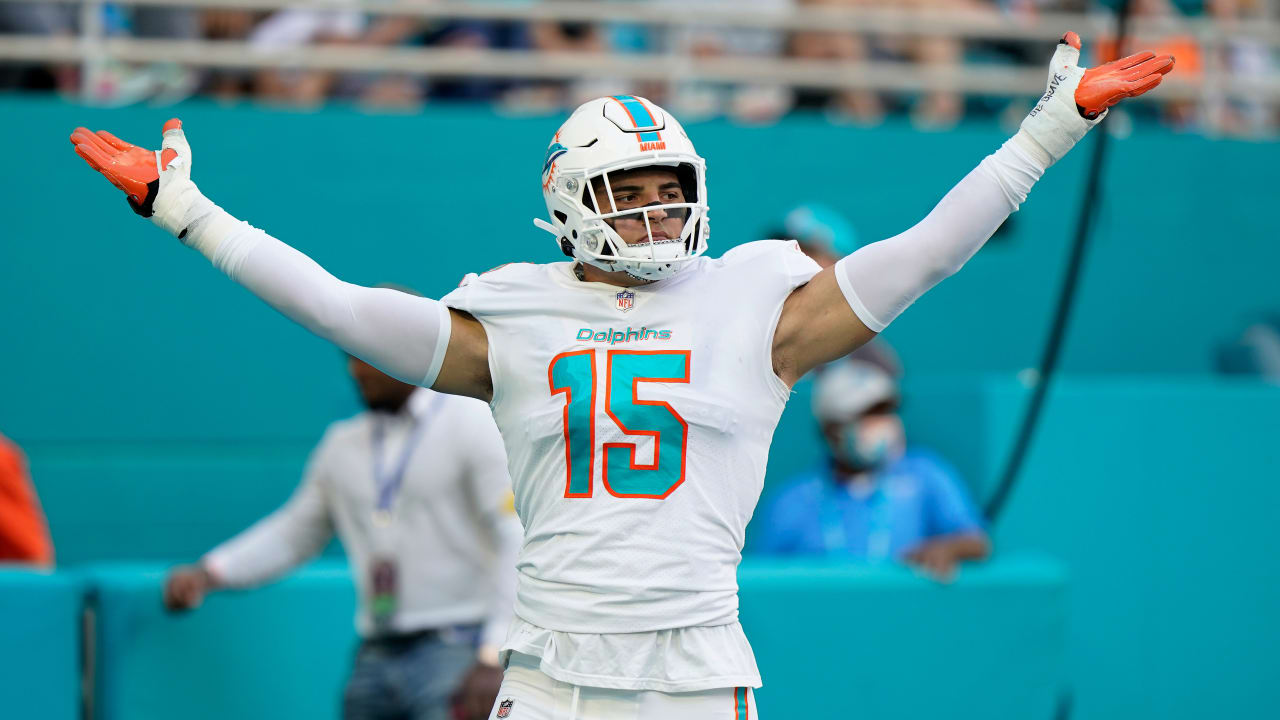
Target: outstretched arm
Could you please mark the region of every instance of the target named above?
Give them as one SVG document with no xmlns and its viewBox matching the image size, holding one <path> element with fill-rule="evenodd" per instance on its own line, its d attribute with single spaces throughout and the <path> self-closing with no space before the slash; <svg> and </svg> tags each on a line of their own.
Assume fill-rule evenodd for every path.
<svg viewBox="0 0 1280 720">
<path fill-rule="evenodd" d="M 437 301 L 388 289 L 363 287 L 341 281 L 302 253 L 233 216 L 204 197 L 190 179 L 192 155 L 180 122 L 174 119 L 165 124 L 161 152 L 152 152 L 125 142 L 106 132 L 77 128 L 70 138 L 78 154 L 126 194 L 131 208 L 206 256 L 214 265 L 289 318 L 402 381 L 488 400 L 491 392 L 487 361 L 487 339 L 481 325 L 470 317 L 451 311 Z"/>
<path fill-rule="evenodd" d="M 922 221 L 902 234 L 864 247 L 824 271 L 789 296 L 775 333 L 773 356 L 776 372 L 790 384 L 816 366 L 842 356 L 871 339 L 927 290 L 958 270 L 1019 206 L 1040 176 L 1106 115 L 1107 108 L 1126 97 L 1137 96 L 1155 87 L 1173 66 L 1173 57 L 1141 53 L 1087 71 L 1077 65 L 1081 43 L 1075 33 L 1065 34 L 1052 61 L 1046 93 L 1024 121 L 1018 133 L 958 183 Z"/>
</svg>

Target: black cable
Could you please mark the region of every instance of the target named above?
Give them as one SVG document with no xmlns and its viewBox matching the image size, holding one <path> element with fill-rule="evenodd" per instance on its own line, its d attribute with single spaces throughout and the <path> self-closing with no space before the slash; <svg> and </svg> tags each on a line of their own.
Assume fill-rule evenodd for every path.
<svg viewBox="0 0 1280 720">
<path fill-rule="evenodd" d="M 1101 192 L 1102 172 L 1110 135 L 1103 129 L 1095 137 L 1084 193 L 1067 268 L 1063 278 L 1047 342 L 1039 365 L 1034 387 L 1015 441 L 998 484 L 983 510 L 989 522 L 994 525 L 1016 484 L 1039 423 L 1047 394 L 1059 361 L 1069 323 Z M 1120 0 L 1116 38 L 1116 49 L 1122 48 L 1127 34 L 1132 0 Z"/>
<path fill-rule="evenodd" d="M 1072 716 L 1074 708 L 1074 696 L 1071 690 L 1065 690 L 1059 697 L 1054 713 L 1053 720 L 1069 720 Z"/>
</svg>

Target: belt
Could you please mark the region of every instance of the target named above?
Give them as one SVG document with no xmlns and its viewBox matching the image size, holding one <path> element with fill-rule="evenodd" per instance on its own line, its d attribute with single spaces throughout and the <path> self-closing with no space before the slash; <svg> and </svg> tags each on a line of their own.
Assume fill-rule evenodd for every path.
<svg viewBox="0 0 1280 720">
<path fill-rule="evenodd" d="M 452 640 L 457 637 L 470 635 L 474 638 L 478 638 L 483 626 L 477 622 L 468 624 L 461 624 L 403 632 L 385 633 L 363 639 L 362 645 L 391 651 L 402 650 L 422 642 L 439 640 L 447 637 Z"/>
</svg>

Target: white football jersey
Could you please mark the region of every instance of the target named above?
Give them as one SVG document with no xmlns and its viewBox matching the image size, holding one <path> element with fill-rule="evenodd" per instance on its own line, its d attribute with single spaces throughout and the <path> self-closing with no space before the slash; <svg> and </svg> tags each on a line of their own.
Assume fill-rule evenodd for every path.
<svg viewBox="0 0 1280 720">
<path fill-rule="evenodd" d="M 541 628 L 575 633 L 631 633 L 737 622 L 737 571 L 746 527 L 760 495 L 772 435 L 790 391 L 772 370 L 771 341 L 785 298 L 820 269 L 791 242 L 761 241 L 739 246 L 717 259 L 702 257 L 671 278 L 631 289 L 577 280 L 571 262 L 506 265 L 478 276 L 472 274 L 442 302 L 478 317 L 487 331 L 494 392 L 491 408 L 507 449 L 517 511 L 526 531 L 520 559 L 516 615 Z"/>
</svg>

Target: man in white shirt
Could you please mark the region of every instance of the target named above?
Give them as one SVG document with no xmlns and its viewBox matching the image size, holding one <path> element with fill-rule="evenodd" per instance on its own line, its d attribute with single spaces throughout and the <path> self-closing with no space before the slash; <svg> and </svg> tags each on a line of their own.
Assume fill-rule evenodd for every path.
<svg viewBox="0 0 1280 720">
<path fill-rule="evenodd" d="M 356 624 L 362 641 L 344 696 L 344 719 L 405 718 L 432 720 L 450 718 L 451 702 L 489 709 L 501 681 L 497 650 L 510 624 L 515 584 L 515 562 L 523 532 L 513 510 L 505 453 L 496 426 L 483 402 L 405 385 L 352 356 L 348 365 L 367 411 L 331 425 L 310 458 L 303 482 L 285 506 L 207 554 L 197 565 L 175 568 L 165 584 L 164 602 L 172 610 L 195 609 L 210 590 L 252 587 L 279 577 L 321 551 L 336 531 L 347 551 L 359 596 Z"/>
</svg>

